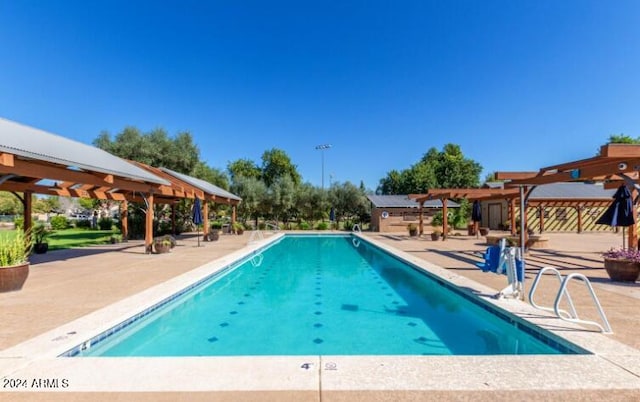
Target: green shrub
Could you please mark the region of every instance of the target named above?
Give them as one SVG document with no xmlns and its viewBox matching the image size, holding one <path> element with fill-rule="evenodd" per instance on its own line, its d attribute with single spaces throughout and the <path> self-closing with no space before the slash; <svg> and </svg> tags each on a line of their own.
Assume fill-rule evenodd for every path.
<svg viewBox="0 0 640 402">
<path fill-rule="evenodd" d="M 14 220 L 15 229 L 22 229 L 24 225 L 24 218 L 20 216 L 20 217 L 17 216 Z"/>
<path fill-rule="evenodd" d="M 80 219 L 82 220 L 77 220 L 75 223 L 75 227 L 77 228 L 90 229 L 91 227 L 91 221 L 87 219 Z"/>
<path fill-rule="evenodd" d="M 58 216 L 51 217 L 50 222 L 51 228 L 55 230 L 62 230 L 66 229 L 70 226 L 66 216 L 62 215 L 56 215 Z"/>
<path fill-rule="evenodd" d="M 23 230 L 18 230 L 14 236 L 0 235 L 0 267 L 12 266 L 24 263 L 28 261 L 28 257 L 32 248 L 31 236 L 25 236 Z"/>
<path fill-rule="evenodd" d="M 113 221 L 111 218 L 105 217 L 104 218 L 100 218 L 98 221 L 98 226 L 100 230 L 111 230 L 113 226 Z"/>
<path fill-rule="evenodd" d="M 258 229 L 261 230 L 265 230 L 266 228 L 266 223 L 262 222 L 261 221 L 258 225 Z"/>
<path fill-rule="evenodd" d="M 215 222 L 211 223 L 211 229 L 218 231 L 222 229 L 222 223 L 221 223 L 217 221 L 213 221 Z"/>
<path fill-rule="evenodd" d="M 321 222 L 316 225 L 316 230 L 327 230 L 329 228 L 329 224 L 326 222 Z"/>
<path fill-rule="evenodd" d="M 298 225 L 298 230 L 310 230 L 311 226 L 306 222 L 300 222 Z"/>
</svg>

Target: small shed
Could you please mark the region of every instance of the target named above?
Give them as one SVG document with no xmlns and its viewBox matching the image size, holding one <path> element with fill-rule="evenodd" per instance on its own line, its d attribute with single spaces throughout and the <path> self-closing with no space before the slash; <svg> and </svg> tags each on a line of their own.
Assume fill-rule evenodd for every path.
<svg viewBox="0 0 640 402">
<path fill-rule="evenodd" d="M 409 199 L 407 195 L 368 195 L 371 205 L 371 220 L 370 225 L 372 231 L 381 232 L 406 232 L 409 224 L 413 223 L 419 225 L 419 203 L 412 199 Z M 431 225 L 432 219 L 436 212 L 441 211 L 443 206 L 440 199 L 426 200 L 423 205 L 423 228 Z M 447 208 L 458 208 L 459 204 L 447 199 Z"/>
</svg>

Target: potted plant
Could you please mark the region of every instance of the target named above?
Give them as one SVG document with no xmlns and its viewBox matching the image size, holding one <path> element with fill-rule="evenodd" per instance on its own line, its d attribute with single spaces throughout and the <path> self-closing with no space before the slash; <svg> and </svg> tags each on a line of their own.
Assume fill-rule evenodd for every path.
<svg viewBox="0 0 640 402">
<path fill-rule="evenodd" d="M 34 240 L 33 247 L 33 251 L 37 254 L 45 254 L 48 250 L 48 243 L 45 241 L 50 232 L 44 225 L 40 224 L 34 226 L 32 230 L 33 242 Z"/>
<path fill-rule="evenodd" d="M 232 226 L 233 231 L 238 235 L 242 235 L 244 232 L 244 226 L 239 222 L 234 222 Z"/>
<path fill-rule="evenodd" d="M 417 236 L 418 234 L 418 226 L 414 223 L 410 223 L 407 227 L 410 236 L 413 237 Z"/>
<path fill-rule="evenodd" d="M 4 292 L 20 290 L 28 277 L 29 269 L 29 263 L 28 258 L 31 252 L 32 244 L 31 236 L 24 234 L 22 230 L 17 230 L 15 236 L 11 237 L 5 235 L 0 237 L 0 292 Z"/>
<path fill-rule="evenodd" d="M 176 244 L 175 240 L 172 236 L 168 235 L 163 235 L 165 236 L 156 237 L 153 242 L 156 253 L 166 253 L 170 251 Z"/>
<path fill-rule="evenodd" d="M 441 230 L 439 229 L 434 228 L 430 235 L 431 235 L 431 239 L 435 241 L 439 240 L 441 236 Z"/>
<path fill-rule="evenodd" d="M 209 240 L 214 241 L 220 240 L 219 239 L 220 235 L 222 232 L 222 224 L 219 222 L 213 222 L 211 225 L 211 229 L 209 233 Z"/>
<path fill-rule="evenodd" d="M 621 248 L 617 249 L 613 248 L 603 253 L 605 268 L 609 276 L 612 281 L 626 281 L 635 282 L 638 278 L 640 274 L 640 251 L 631 249 L 625 249 Z"/>
</svg>

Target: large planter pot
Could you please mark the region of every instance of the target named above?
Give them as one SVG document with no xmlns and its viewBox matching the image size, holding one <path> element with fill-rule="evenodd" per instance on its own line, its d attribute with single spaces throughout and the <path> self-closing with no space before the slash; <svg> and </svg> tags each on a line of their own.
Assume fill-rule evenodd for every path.
<svg viewBox="0 0 640 402">
<path fill-rule="evenodd" d="M 626 260 L 610 259 L 605 258 L 604 263 L 605 268 L 608 274 L 612 281 L 616 281 L 635 282 L 638 278 L 640 274 L 640 263 L 630 261 Z"/>
<path fill-rule="evenodd" d="M 8 267 L 0 267 L 0 292 L 16 291 L 21 289 L 27 278 L 29 273 L 29 262 L 25 263 Z"/>
<path fill-rule="evenodd" d="M 435 241 L 439 240 L 441 235 L 439 232 L 432 232 L 430 235 L 432 240 Z"/>
<path fill-rule="evenodd" d="M 47 252 L 48 250 L 48 243 L 35 243 L 33 247 L 33 251 L 37 254 L 43 254 Z"/>
<path fill-rule="evenodd" d="M 168 253 L 170 250 L 171 248 L 171 244 L 155 243 L 154 246 L 156 253 L 160 254 L 163 253 Z"/>
</svg>

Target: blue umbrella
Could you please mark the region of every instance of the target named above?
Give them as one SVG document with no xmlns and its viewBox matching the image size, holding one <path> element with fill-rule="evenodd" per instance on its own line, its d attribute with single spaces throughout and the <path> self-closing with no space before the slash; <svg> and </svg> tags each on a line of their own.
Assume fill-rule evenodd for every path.
<svg viewBox="0 0 640 402">
<path fill-rule="evenodd" d="M 192 219 L 193 223 L 197 226 L 197 233 L 198 247 L 200 246 L 199 237 L 199 227 L 203 222 L 203 218 L 201 208 L 201 204 L 200 200 L 196 196 L 194 203 L 192 211 Z"/>
<path fill-rule="evenodd" d="M 472 209 L 472 213 L 471 215 L 472 221 L 479 222 L 481 221 L 481 215 L 482 217 L 481 210 L 481 206 L 479 201 L 475 200 L 473 203 Z"/>
<path fill-rule="evenodd" d="M 476 233 L 476 236 L 478 239 L 479 235 L 478 231 L 479 233 L 478 227 L 481 220 L 481 206 L 479 200 L 475 200 L 473 203 L 472 208 L 472 212 L 471 217 L 472 221 L 476 222 L 474 225 L 474 229 Z"/>
<path fill-rule="evenodd" d="M 629 190 L 625 185 L 621 185 L 613 196 L 614 200 L 613 202 L 596 222 L 596 224 L 601 224 L 608 225 L 613 227 L 620 226 L 624 227 L 633 225 L 635 222 L 633 215 L 633 202 L 631 194 Z M 625 247 L 624 240 L 625 233 L 623 228 L 623 248 Z"/>
<path fill-rule="evenodd" d="M 624 227 L 633 225 L 635 222 L 633 215 L 633 203 L 630 191 L 625 185 L 621 185 L 613 196 L 614 200 L 604 213 L 596 222 L 596 224 L 601 224 L 608 225 L 613 227 L 620 226 Z"/>
<path fill-rule="evenodd" d="M 335 221 L 335 210 L 332 206 L 330 212 L 330 216 L 329 218 L 331 222 Z"/>
</svg>

